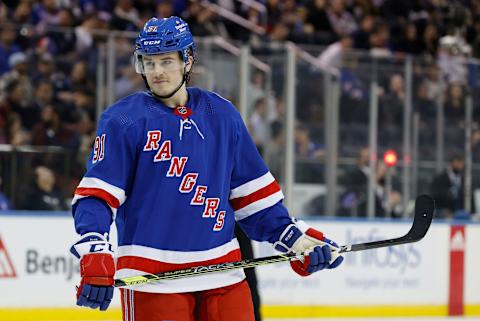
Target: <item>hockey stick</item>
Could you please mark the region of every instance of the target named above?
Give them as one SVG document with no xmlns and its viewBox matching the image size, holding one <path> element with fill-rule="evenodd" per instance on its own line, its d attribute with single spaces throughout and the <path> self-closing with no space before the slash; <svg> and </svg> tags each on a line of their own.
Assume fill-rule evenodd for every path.
<svg viewBox="0 0 480 321">
<path fill-rule="evenodd" d="M 121 278 L 115 280 L 115 287 L 119 287 L 144 284 L 161 280 L 174 279 L 211 273 L 220 272 L 243 268 L 248 268 L 280 262 L 296 260 L 301 260 L 305 257 L 304 253 L 290 253 L 252 259 L 245 259 L 240 261 L 223 263 L 204 266 L 200 266 L 154 274 L 148 274 L 137 276 Z M 398 238 L 348 245 L 341 246 L 338 252 L 341 253 L 360 251 L 403 244 L 415 242 L 421 240 L 426 234 L 433 218 L 434 210 L 434 199 L 427 195 L 420 195 L 415 202 L 414 218 L 412 226 L 407 234 Z"/>
</svg>

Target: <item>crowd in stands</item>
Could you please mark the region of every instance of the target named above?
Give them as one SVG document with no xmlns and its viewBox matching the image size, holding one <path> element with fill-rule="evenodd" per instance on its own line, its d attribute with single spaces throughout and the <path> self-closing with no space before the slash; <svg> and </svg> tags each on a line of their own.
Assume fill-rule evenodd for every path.
<svg viewBox="0 0 480 321">
<path fill-rule="evenodd" d="M 251 43 L 253 54 L 264 57 L 289 40 L 303 46 L 316 45 L 325 49 L 316 50 L 317 65 L 299 68 L 304 78 L 297 85 L 298 96 L 296 116 L 298 120 L 295 137 L 297 159 L 307 163 L 324 159 L 323 111 L 324 96 L 315 88 L 322 80 L 320 71 L 327 68 L 340 78 L 340 156 L 356 157 L 360 147 L 367 145 L 367 133 L 370 71 L 364 69 L 372 61 L 364 61 L 363 56 L 382 58 L 395 68 L 379 73 L 379 98 L 380 146 L 397 148 L 401 143 L 401 125 L 406 94 L 406 82 L 403 63 L 407 54 L 417 57 L 413 70 L 413 110 L 419 112 L 423 128 L 434 127 L 437 99 L 443 97 L 448 140 L 455 146 L 463 137 L 464 108 L 469 72 L 464 63 L 466 57 L 478 57 L 480 53 L 480 4 L 476 1 L 422 0 L 407 1 L 383 0 L 262 0 L 248 6 L 248 1 L 226 0 L 195 1 L 179 0 L 37 0 L 4 1 L 0 2 L 0 144 L 47 146 L 60 146 L 69 151 L 70 166 L 65 166 L 57 157 L 31 157 L 31 168 L 20 176 L 30 184 L 16 188 L 15 193 L 28 196 L 14 200 L 14 208 L 31 208 L 33 203 L 39 209 L 63 209 L 83 172 L 95 132 L 96 116 L 96 66 L 100 58 L 99 46 L 106 38 L 97 36 L 112 30 L 137 32 L 150 17 L 180 16 L 188 22 L 194 35 L 200 37 L 219 35 L 231 40 Z M 250 110 L 248 125 L 255 142 L 277 176 L 281 178 L 285 107 L 281 86 L 283 69 L 274 67 L 272 92 L 265 92 L 265 74 L 253 72 L 250 88 Z M 120 97 L 144 86 L 142 81 L 130 64 L 133 45 L 130 38 L 117 39 L 118 53 L 114 97 Z M 216 6 L 226 9 L 259 28 L 254 31 L 228 20 L 216 11 Z M 480 130 L 478 125 L 471 140 L 475 159 L 480 161 Z M 296 178 L 308 180 L 321 177 L 322 173 L 299 172 Z M 427 129 L 424 139 L 434 141 Z M 320 166 L 310 166 L 314 172 Z M 9 170 L 1 167 L 2 174 Z M 358 49 L 363 55 L 355 55 Z M 434 158 L 433 152 L 426 157 Z"/>
</svg>

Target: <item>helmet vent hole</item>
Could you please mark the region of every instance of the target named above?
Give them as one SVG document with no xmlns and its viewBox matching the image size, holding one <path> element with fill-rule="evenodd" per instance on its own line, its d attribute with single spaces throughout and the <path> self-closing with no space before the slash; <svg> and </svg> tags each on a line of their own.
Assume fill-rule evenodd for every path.
<svg viewBox="0 0 480 321">
<path fill-rule="evenodd" d="M 164 45 L 165 47 L 176 46 L 178 42 L 178 40 L 169 40 L 167 41 L 166 41 Z"/>
</svg>

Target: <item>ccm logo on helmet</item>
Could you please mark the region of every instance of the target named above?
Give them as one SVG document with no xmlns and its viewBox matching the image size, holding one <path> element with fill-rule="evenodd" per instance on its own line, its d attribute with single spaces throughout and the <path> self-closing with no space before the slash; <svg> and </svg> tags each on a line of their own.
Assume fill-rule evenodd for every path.
<svg viewBox="0 0 480 321">
<path fill-rule="evenodd" d="M 146 45 L 156 45 L 161 43 L 161 40 L 147 40 L 149 41 L 144 41 L 143 44 Z"/>
</svg>

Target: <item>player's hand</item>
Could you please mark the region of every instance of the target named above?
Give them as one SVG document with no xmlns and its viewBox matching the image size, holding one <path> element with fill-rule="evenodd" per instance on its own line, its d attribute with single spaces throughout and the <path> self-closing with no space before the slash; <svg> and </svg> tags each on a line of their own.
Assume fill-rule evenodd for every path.
<svg viewBox="0 0 480 321">
<path fill-rule="evenodd" d="M 111 245 L 108 241 L 107 237 L 97 233 L 87 233 L 81 237 L 81 239 L 72 246 L 70 252 L 80 259 L 80 269 L 81 281 L 76 293 L 77 299 L 76 304 L 80 306 L 85 306 L 94 309 L 98 308 L 102 311 L 106 310 L 111 302 L 114 290 L 114 281 L 115 267 Z"/>
<path fill-rule="evenodd" d="M 282 252 L 287 253 L 293 252 L 306 254 L 304 260 L 296 260 L 290 262 L 293 270 L 301 276 L 306 276 L 323 269 L 332 269 L 338 267 L 343 261 L 343 256 L 338 253 L 338 245 L 334 242 L 328 239 L 320 232 L 310 227 L 302 221 L 297 222 L 288 226 L 281 235 L 279 240 L 274 245 L 275 249 Z"/>
</svg>

